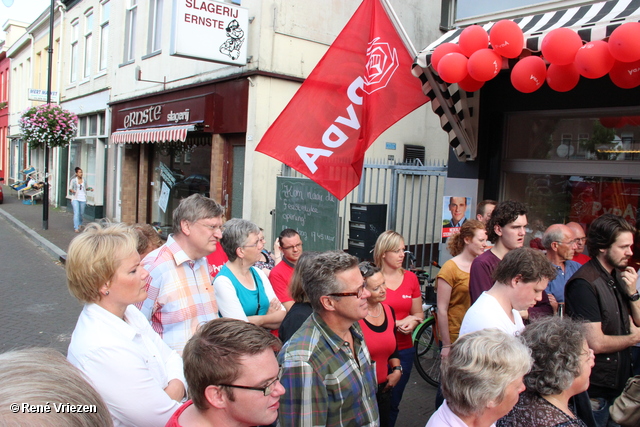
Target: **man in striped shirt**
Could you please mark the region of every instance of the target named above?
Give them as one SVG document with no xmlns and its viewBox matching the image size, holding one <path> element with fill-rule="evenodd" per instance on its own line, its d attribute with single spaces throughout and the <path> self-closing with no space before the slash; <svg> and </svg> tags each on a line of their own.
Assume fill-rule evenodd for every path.
<svg viewBox="0 0 640 427">
<path fill-rule="evenodd" d="M 142 312 L 150 321 L 153 328 L 171 348 L 181 354 L 184 347 L 199 325 L 218 317 L 218 310 L 207 262 L 205 257 L 217 249 L 218 243 L 222 236 L 223 208 L 213 200 L 197 193 L 182 200 L 173 213 L 173 232 L 164 245 L 147 255 L 141 263 L 149 273 L 147 280 L 147 299 L 138 305 Z"/>
</svg>

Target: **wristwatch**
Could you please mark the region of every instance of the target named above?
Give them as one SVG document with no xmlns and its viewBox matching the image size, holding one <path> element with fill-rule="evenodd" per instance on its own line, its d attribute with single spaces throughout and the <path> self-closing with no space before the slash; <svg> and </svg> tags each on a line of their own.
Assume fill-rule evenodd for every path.
<svg viewBox="0 0 640 427">
<path fill-rule="evenodd" d="M 401 372 L 402 373 L 403 373 L 403 369 L 401 365 L 397 365 L 399 366 L 394 366 L 392 369 L 391 368 L 392 372 L 397 370 Z"/>
<path fill-rule="evenodd" d="M 637 290 L 636 292 L 628 297 L 630 301 L 634 302 L 639 300 L 640 298 L 640 294 Z"/>
</svg>

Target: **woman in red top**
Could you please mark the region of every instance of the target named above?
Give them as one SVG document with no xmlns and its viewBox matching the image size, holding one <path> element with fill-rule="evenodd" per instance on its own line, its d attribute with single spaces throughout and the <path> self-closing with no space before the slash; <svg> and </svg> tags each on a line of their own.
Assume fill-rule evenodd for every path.
<svg viewBox="0 0 640 427">
<path fill-rule="evenodd" d="M 386 299 L 386 291 L 385 280 L 379 269 L 368 262 L 362 262 L 359 267 L 365 281 L 366 287 L 372 295 L 367 299 L 368 305 L 368 315 L 359 321 L 361 327 L 363 331 L 365 342 L 369 350 L 372 359 L 376 364 L 376 370 L 378 385 L 377 398 L 380 417 L 380 427 L 388 427 L 391 403 L 391 391 L 401 378 L 402 374 L 402 369 L 397 349 L 397 342 L 395 336 L 395 315 L 392 308 L 382 302 Z"/>
<path fill-rule="evenodd" d="M 399 406 L 404 390 L 409 379 L 415 353 L 411 335 L 416 326 L 425 318 L 422 308 L 422 299 L 418 280 L 415 274 L 402 268 L 404 257 L 405 243 L 403 237 L 393 230 L 387 230 L 378 237 L 374 250 L 374 260 L 376 265 L 380 267 L 386 283 L 387 293 L 386 303 L 395 310 L 396 318 L 396 336 L 401 364 L 403 371 L 400 381 L 392 390 L 392 397 L 390 417 L 390 426 L 394 427 L 399 411 Z"/>
</svg>

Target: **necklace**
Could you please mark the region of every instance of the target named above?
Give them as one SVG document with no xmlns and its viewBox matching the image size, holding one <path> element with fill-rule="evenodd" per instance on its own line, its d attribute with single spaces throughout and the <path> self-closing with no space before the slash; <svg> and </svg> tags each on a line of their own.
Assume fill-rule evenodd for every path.
<svg viewBox="0 0 640 427">
<path fill-rule="evenodd" d="M 379 310 L 377 315 L 373 315 L 370 311 L 368 315 L 374 318 L 378 318 L 382 313 L 382 306 L 379 302 L 378 304 Z"/>
</svg>

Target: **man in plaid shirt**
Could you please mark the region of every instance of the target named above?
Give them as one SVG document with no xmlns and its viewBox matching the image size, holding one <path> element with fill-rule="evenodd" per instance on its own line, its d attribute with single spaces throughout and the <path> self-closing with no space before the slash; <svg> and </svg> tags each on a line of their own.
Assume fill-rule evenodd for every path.
<svg viewBox="0 0 640 427">
<path fill-rule="evenodd" d="M 181 354 L 184 347 L 199 325 L 218 317 L 218 310 L 211 279 L 209 274 L 206 256 L 215 251 L 222 236 L 223 208 L 213 200 L 198 194 L 194 194 L 182 200 L 173 213 L 173 232 L 164 245 L 147 255 L 141 263 L 149 273 L 147 280 L 147 299 L 137 306 L 150 321 L 153 328 L 171 348 Z"/>
<path fill-rule="evenodd" d="M 278 359 L 283 369 L 282 384 L 286 390 L 280 399 L 279 424 L 283 426 L 341 426 L 362 427 L 379 425 L 379 416 L 376 398 L 377 384 L 375 370 L 358 321 L 368 314 L 367 298 L 371 295 L 366 288 L 355 257 L 340 251 L 321 253 L 312 261 L 303 285 L 314 311 L 281 350 Z"/>
</svg>

